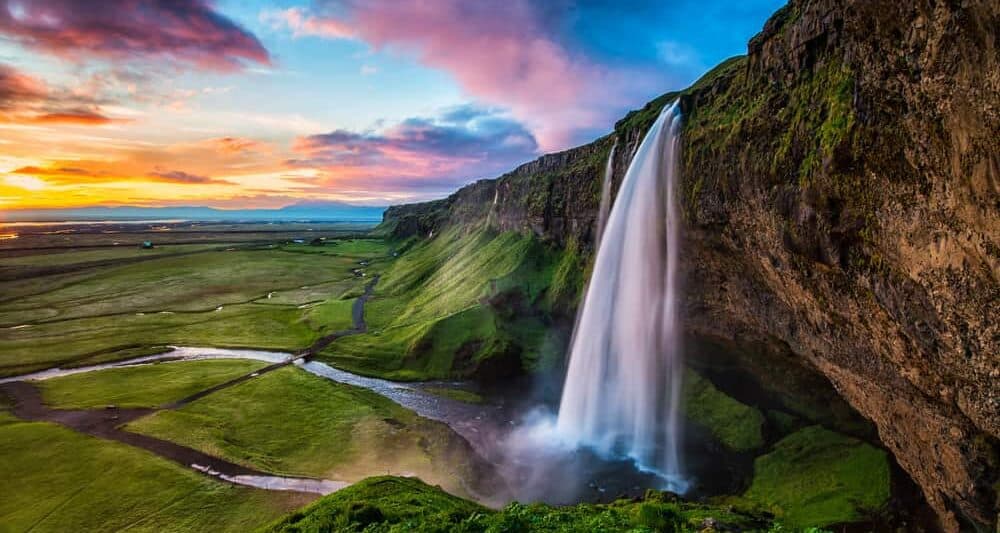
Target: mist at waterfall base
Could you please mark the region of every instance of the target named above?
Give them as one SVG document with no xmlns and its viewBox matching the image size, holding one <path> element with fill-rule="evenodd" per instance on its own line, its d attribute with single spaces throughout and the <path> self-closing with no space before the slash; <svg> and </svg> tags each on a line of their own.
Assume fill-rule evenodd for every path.
<svg viewBox="0 0 1000 533">
<path fill-rule="evenodd" d="M 676 102 L 662 110 L 633 157 L 609 214 L 600 216 L 600 241 L 593 271 L 572 337 L 569 364 L 558 412 L 541 407 L 528 411 L 501 440 L 498 465 L 517 500 L 556 503 L 608 500 L 620 495 L 636 496 L 649 487 L 683 493 L 690 487 L 681 463 L 680 387 L 683 371 L 677 313 L 680 224 L 674 189 L 678 169 L 680 112 Z M 609 159 L 603 190 L 609 196 L 613 164 Z"/>
</svg>

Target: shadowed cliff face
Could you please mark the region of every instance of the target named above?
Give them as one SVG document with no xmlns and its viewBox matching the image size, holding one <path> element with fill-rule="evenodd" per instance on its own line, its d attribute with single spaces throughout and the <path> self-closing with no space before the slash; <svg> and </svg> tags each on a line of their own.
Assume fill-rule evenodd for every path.
<svg viewBox="0 0 1000 533">
<path fill-rule="evenodd" d="M 1000 414 L 1000 45 L 1000 5 L 993 1 L 801 0 L 779 11 L 749 46 L 749 56 L 727 61 L 681 95 L 685 119 L 683 189 L 687 225 L 684 264 L 687 279 L 686 328 L 693 334 L 740 346 L 772 346 L 775 354 L 792 352 L 802 366 L 823 374 L 850 405 L 876 425 L 880 439 L 919 486 L 948 531 L 961 523 L 996 524 Z M 619 122 L 614 133 L 589 145 L 542 158 L 496 180 L 478 182 L 441 201 L 389 209 L 386 227 L 400 235 L 427 234 L 439 227 L 487 218 L 495 228 L 534 232 L 558 247 L 572 241 L 592 251 L 604 160 L 616 141 L 616 188 L 639 141 L 661 107 L 679 95 L 669 93 Z"/>
</svg>

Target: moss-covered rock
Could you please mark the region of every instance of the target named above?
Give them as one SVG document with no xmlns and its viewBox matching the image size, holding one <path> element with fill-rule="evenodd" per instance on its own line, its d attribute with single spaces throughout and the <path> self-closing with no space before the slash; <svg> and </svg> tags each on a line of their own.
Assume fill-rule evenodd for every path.
<svg viewBox="0 0 1000 533">
<path fill-rule="evenodd" d="M 755 459 L 753 482 L 743 497 L 770 510 L 780 522 L 795 527 L 820 526 L 859 521 L 873 515 L 885 506 L 890 496 L 890 468 L 887 453 L 855 439 L 835 433 L 818 426 L 811 426 L 800 430 L 776 443 L 770 452 Z"/>
<path fill-rule="evenodd" d="M 765 418 L 757 408 L 742 403 L 719 391 L 711 382 L 689 369 L 685 374 L 683 389 L 683 401 L 685 414 L 688 419 L 709 431 L 719 442 L 732 451 L 741 452 L 754 450 L 764 445 L 763 428 Z"/>
</svg>

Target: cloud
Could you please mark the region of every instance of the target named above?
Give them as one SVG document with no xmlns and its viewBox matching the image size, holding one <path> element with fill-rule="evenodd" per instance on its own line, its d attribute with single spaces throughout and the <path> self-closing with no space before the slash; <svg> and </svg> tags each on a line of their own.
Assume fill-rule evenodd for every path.
<svg viewBox="0 0 1000 533">
<path fill-rule="evenodd" d="M 462 88 L 474 98 L 510 109 L 517 118 L 534 130 L 545 150 L 562 148 L 591 138 L 595 131 L 607 131 L 625 109 L 662 90 L 663 76 L 655 69 L 642 69 L 613 62 L 601 63 L 581 53 L 560 37 L 558 18 L 570 18 L 566 2 L 554 2 L 551 7 L 528 0 L 511 0 L 503 2 L 470 2 L 463 0 L 444 0 L 400 3 L 389 0 L 319 0 L 312 11 L 295 8 L 281 12 L 281 17 L 272 16 L 272 20 L 280 20 L 296 35 L 314 35 L 340 39 L 360 39 L 376 49 L 411 56 L 427 66 L 449 72 Z"/>
<path fill-rule="evenodd" d="M 288 161 L 291 167 L 320 169 L 326 172 L 315 181 L 328 183 L 335 182 L 340 186 L 363 183 L 377 191 L 397 187 L 409 188 L 445 185 L 451 187 L 477 177 L 488 177 L 537 156 L 539 147 L 534 135 L 520 123 L 494 109 L 484 108 L 469 105 L 447 109 L 437 117 L 412 117 L 380 132 L 356 132 L 340 130 L 297 138 L 292 149 L 301 157 Z"/>
<path fill-rule="evenodd" d="M 116 60 L 156 57 L 180 64 L 221 71 L 241 70 L 248 64 L 270 65 L 270 55 L 255 36 L 213 9 L 207 0 L 103 0 L 97 3 L 74 0 L 0 0 L 0 33 L 25 46 L 63 57 L 78 59 L 93 57 Z"/>
<path fill-rule="evenodd" d="M 40 80 L 19 71 L 8 65 L 0 63 L 0 121 L 18 123 L 57 124 L 70 124 L 90 126 L 104 125 L 117 121 L 103 113 L 96 98 L 84 90 L 53 89 Z"/>
<path fill-rule="evenodd" d="M 204 184 L 215 183 L 218 181 L 209 177 L 191 174 L 186 172 L 175 170 L 166 171 L 162 170 L 157 170 L 150 173 L 149 177 L 155 181 L 159 181 L 182 184 Z"/>
<path fill-rule="evenodd" d="M 37 102 L 45 97 L 47 90 L 44 83 L 30 76 L 26 75 L 7 65 L 0 63 L 0 110 L 9 110 L 20 106 L 27 102 Z"/>
<path fill-rule="evenodd" d="M 35 166 L 27 166 L 18 168 L 10 172 L 10 174 L 22 174 L 40 176 L 76 175 L 79 176 L 90 176 L 94 174 L 89 171 L 81 168 L 69 167 L 47 168 L 43 168 Z"/>
<path fill-rule="evenodd" d="M 346 24 L 335 19 L 312 16 L 309 12 L 300 7 L 294 7 L 283 10 L 267 10 L 261 13 L 260 20 L 276 28 L 288 28 L 295 37 L 313 36 L 337 39 L 354 38 L 356 34 L 355 30 Z"/>
<path fill-rule="evenodd" d="M 88 125 L 102 125 L 114 122 L 114 120 L 97 112 L 85 110 L 72 111 L 42 114 L 33 118 L 34 122 L 45 124 L 65 124 Z"/>
<path fill-rule="evenodd" d="M 270 151 L 268 145 L 260 141 L 252 139 L 240 137 L 222 137 L 208 140 L 204 142 L 221 153 L 235 154 Z"/>
</svg>

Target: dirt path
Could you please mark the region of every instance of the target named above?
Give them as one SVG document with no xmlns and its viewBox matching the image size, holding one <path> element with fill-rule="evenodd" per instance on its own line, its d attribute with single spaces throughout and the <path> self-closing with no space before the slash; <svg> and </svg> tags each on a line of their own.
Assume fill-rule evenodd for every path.
<svg viewBox="0 0 1000 533">
<path fill-rule="evenodd" d="M 373 294 L 375 286 L 381 277 L 376 274 L 372 279 L 365 287 L 363 294 L 356 299 L 352 307 L 352 318 L 353 326 L 351 329 L 339 331 L 323 337 L 314 342 L 310 347 L 298 353 L 297 356 L 307 360 L 314 356 L 329 345 L 338 338 L 367 332 L 367 325 L 364 318 L 364 306 Z"/>
</svg>

